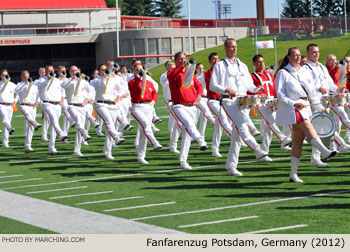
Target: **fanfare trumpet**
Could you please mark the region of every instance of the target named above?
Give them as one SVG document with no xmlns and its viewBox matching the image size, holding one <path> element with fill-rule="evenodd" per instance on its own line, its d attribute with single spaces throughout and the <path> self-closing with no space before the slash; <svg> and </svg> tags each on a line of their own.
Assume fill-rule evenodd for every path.
<svg viewBox="0 0 350 252">
<path fill-rule="evenodd" d="M 11 80 L 11 76 L 10 78 L 9 74 L 5 74 L 7 75 L 4 75 L 4 79 L 7 81 L 10 81 Z"/>
<path fill-rule="evenodd" d="M 144 77 L 146 73 L 148 76 L 151 76 L 151 73 L 147 71 L 146 72 L 142 70 L 141 70 L 137 73 L 137 77 L 140 79 Z"/>
<path fill-rule="evenodd" d="M 190 58 L 188 61 L 188 64 L 193 65 L 197 64 L 196 63 L 196 60 L 194 58 Z"/>
<path fill-rule="evenodd" d="M 76 72 L 75 75 L 76 78 L 80 79 L 80 78 L 85 80 L 85 81 L 89 82 L 90 78 L 90 77 L 82 73 L 78 72 Z"/>
<path fill-rule="evenodd" d="M 48 77 L 53 78 L 55 77 L 55 72 L 53 71 L 49 71 L 48 73 Z"/>
</svg>

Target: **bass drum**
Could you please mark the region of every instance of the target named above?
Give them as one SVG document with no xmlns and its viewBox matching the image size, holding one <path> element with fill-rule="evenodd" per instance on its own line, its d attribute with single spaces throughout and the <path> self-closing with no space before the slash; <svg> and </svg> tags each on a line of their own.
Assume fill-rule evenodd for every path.
<svg viewBox="0 0 350 252">
<path fill-rule="evenodd" d="M 318 135 L 324 144 L 325 146 L 329 146 L 330 142 L 334 135 L 336 130 L 336 123 L 334 119 L 329 114 L 323 113 L 318 113 L 313 115 L 310 119 L 310 121 Z"/>
</svg>

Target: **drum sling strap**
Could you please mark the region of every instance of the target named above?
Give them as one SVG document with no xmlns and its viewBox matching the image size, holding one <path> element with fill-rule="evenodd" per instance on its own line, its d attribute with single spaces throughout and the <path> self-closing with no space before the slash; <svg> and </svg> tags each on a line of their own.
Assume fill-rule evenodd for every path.
<svg viewBox="0 0 350 252">
<path fill-rule="evenodd" d="M 286 71 L 293 77 L 294 77 L 294 80 L 295 78 L 300 85 L 306 94 L 307 97 L 309 97 L 309 95 L 306 89 L 305 88 L 300 82 L 291 72 L 289 72 L 291 71 L 286 68 L 281 68 Z"/>
<path fill-rule="evenodd" d="M 273 85 L 273 83 L 270 75 L 268 73 L 267 75 L 269 80 L 267 81 L 263 81 L 260 76 L 256 73 L 255 72 L 253 73 L 260 82 L 263 87 L 265 84 L 267 93 L 268 96 L 272 96 L 270 94 L 270 91 L 269 84 Z"/>
<path fill-rule="evenodd" d="M 224 62 L 224 63 L 226 67 L 228 72 L 229 65 L 226 59 L 225 58 L 220 60 L 220 61 Z M 236 57 L 236 61 L 239 71 L 240 72 L 241 72 L 240 69 L 240 63 L 238 59 Z M 220 99 L 220 105 L 222 105 L 222 99 Z"/>
</svg>

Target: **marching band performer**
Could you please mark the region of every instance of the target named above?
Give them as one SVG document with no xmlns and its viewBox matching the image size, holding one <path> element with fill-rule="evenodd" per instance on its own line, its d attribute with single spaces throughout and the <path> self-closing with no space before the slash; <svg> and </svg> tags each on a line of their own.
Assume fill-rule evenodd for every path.
<svg viewBox="0 0 350 252">
<path fill-rule="evenodd" d="M 239 107 L 236 103 L 236 96 L 244 94 L 245 96 L 247 91 L 253 92 L 253 93 L 262 91 L 262 87 L 257 88 L 253 83 L 253 81 L 249 73 L 247 66 L 236 57 L 237 49 L 237 45 L 236 40 L 232 38 L 227 38 L 224 45 L 226 56 L 223 60 L 215 64 L 210 83 L 210 90 L 221 94 L 222 104 L 223 108 L 233 123 L 234 124 L 231 139 L 231 143 L 226 164 L 227 174 L 233 176 L 240 176 L 244 175 L 237 169 L 239 155 L 241 144 L 241 138 L 255 154 L 257 159 L 263 161 L 263 158 L 269 154 L 262 150 L 260 146 L 255 139 L 250 133 L 248 128 L 246 115 Z"/>
<path fill-rule="evenodd" d="M 88 134 L 88 132 L 85 128 L 86 112 L 85 106 L 88 104 L 89 100 L 93 100 L 91 89 L 94 89 L 89 84 L 84 78 L 77 66 L 72 65 L 69 70 L 70 78 L 63 81 L 61 85 L 65 92 L 67 100 L 68 106 L 68 111 L 74 121 L 76 125 L 76 132 L 74 150 L 74 155 L 77 157 L 82 157 L 83 155 L 81 152 L 81 146 L 82 140 L 87 141 L 91 138 Z"/>
<path fill-rule="evenodd" d="M 175 68 L 175 64 L 170 60 L 167 60 L 164 64 L 165 67 L 167 71 L 162 74 L 160 78 L 160 82 L 163 88 L 163 94 L 164 102 L 169 112 L 168 129 L 169 134 L 170 138 L 170 144 L 169 142 L 170 152 L 173 153 L 180 153 L 177 148 L 177 144 L 180 133 L 181 127 L 176 119 L 172 110 L 172 105 L 173 103 L 171 99 L 171 95 L 169 86 L 169 82 L 167 76 L 167 72 L 170 70 Z"/>
<path fill-rule="evenodd" d="M 211 68 L 205 72 L 205 79 L 208 99 L 207 103 L 209 108 L 215 116 L 214 131 L 212 142 L 212 156 L 217 157 L 222 157 L 219 151 L 220 143 L 221 142 L 222 130 L 224 129 L 225 134 L 230 137 L 232 132 L 232 127 L 226 114 L 221 106 L 220 101 L 220 94 L 210 90 L 210 81 L 213 69 L 216 63 L 219 62 L 219 56 L 217 52 L 212 52 L 208 57 Z"/>
<path fill-rule="evenodd" d="M 206 87 L 205 78 L 204 66 L 201 62 L 196 65 L 196 76 L 198 80 L 202 85 L 203 89 L 203 94 L 201 99 L 197 107 L 200 112 L 200 116 L 199 118 L 200 120 L 199 131 L 203 138 L 205 139 L 205 132 L 208 119 L 209 121 L 214 127 L 215 121 L 215 120 L 208 107 L 207 102 L 208 101 L 207 96 L 207 91 Z"/>
<path fill-rule="evenodd" d="M 6 69 L 2 69 L 0 73 L 0 79 L 1 77 L 0 86 L 0 115 L 2 119 L 4 126 L 3 139 L 2 143 L 3 147 L 7 149 L 12 147 L 9 146 L 9 135 L 10 135 L 15 132 L 15 131 L 14 127 L 13 129 L 11 124 L 13 113 L 13 108 L 15 105 L 18 99 L 18 97 L 15 98 L 15 90 L 16 86 L 17 85 L 12 82 L 7 70 Z"/>
<path fill-rule="evenodd" d="M 158 98 L 157 93 L 154 86 L 152 82 L 147 80 L 147 75 L 144 70 L 141 64 L 136 64 L 134 67 L 134 79 L 130 80 L 128 84 L 131 96 L 132 106 L 132 114 L 135 119 L 138 123 L 138 127 L 142 128 L 139 141 L 138 148 L 138 155 L 137 159 L 140 164 L 149 164 L 145 159 L 147 142 L 146 137 L 155 151 L 163 147 L 155 138 L 151 127 L 152 123 L 152 117 L 153 109 L 151 109 L 155 103 Z"/>
<path fill-rule="evenodd" d="M 42 126 L 42 130 L 41 135 L 42 141 L 49 141 L 47 135 L 48 130 L 49 126 L 49 123 L 47 115 L 45 115 L 45 113 L 42 109 L 42 117 L 43 121 Z M 39 78 L 34 81 L 34 85 L 38 87 L 39 84 L 46 81 L 45 75 L 45 71 L 46 71 L 44 67 L 40 67 L 38 71 L 39 77 Z"/>
<path fill-rule="evenodd" d="M 288 145 L 292 142 L 291 138 L 285 136 L 280 130 L 276 124 L 275 118 L 276 112 L 265 106 L 261 106 L 263 107 L 256 108 L 262 118 L 260 128 L 262 141 L 261 148 L 264 152 L 269 152 L 269 150 L 272 138 L 272 133 L 277 137 L 281 144 L 281 149 Z M 255 67 L 255 72 L 251 74 L 255 86 L 262 86 L 264 89 L 262 93 L 268 97 L 276 98 L 275 81 L 272 74 L 265 70 L 265 65 L 263 56 L 260 54 L 253 56 L 253 63 Z M 269 157 L 265 157 L 266 161 L 273 161 Z"/>
<path fill-rule="evenodd" d="M 114 140 L 117 145 L 125 141 L 117 131 L 115 127 L 115 122 L 117 117 L 118 109 L 117 104 L 121 98 L 120 93 L 121 82 L 123 81 L 119 76 L 116 78 L 110 78 L 110 73 L 106 65 L 103 64 L 98 67 L 99 73 L 99 78 L 90 83 L 96 90 L 95 103 L 95 107 L 96 111 L 103 121 L 105 125 L 106 129 L 106 134 L 104 148 L 104 154 L 107 160 L 114 160 L 114 157 L 112 155 L 112 140 Z"/>
<path fill-rule="evenodd" d="M 34 130 L 38 130 L 41 126 L 36 120 L 36 115 L 37 107 L 39 103 L 39 94 L 37 86 L 34 85 L 31 79 L 27 70 L 21 71 L 21 80 L 23 80 L 16 85 L 15 91 L 19 98 L 19 108 L 20 112 L 24 115 L 26 121 L 24 130 L 25 140 L 25 148 L 27 152 L 33 151 L 32 147 L 31 147 Z"/>
<path fill-rule="evenodd" d="M 200 134 L 195 124 L 196 112 L 197 114 L 195 105 L 199 104 L 203 92 L 203 88 L 201 84 L 194 75 L 194 68 L 191 74 L 193 78 L 186 89 L 184 81 L 187 72 L 185 67 L 188 63 L 185 54 L 182 52 L 178 52 L 174 55 L 176 67 L 168 71 L 167 76 L 171 93 L 171 98 L 173 102 L 172 109 L 177 120 L 181 122 L 182 130 L 182 139 L 180 157 L 180 165 L 182 169 L 189 170 L 193 168 L 187 163 L 188 154 L 191 142 L 191 138 L 198 142 L 200 150 L 205 150 L 208 148 L 204 138 Z"/>
<path fill-rule="evenodd" d="M 314 101 L 313 98 L 314 92 L 313 79 L 310 73 L 300 66 L 301 57 L 299 48 L 294 47 L 288 49 L 287 55 L 284 57 L 283 61 L 278 70 L 276 77 L 277 96 L 279 101 L 276 117 L 276 123 L 281 126 L 286 126 L 292 124 L 293 128 L 292 133 L 291 168 L 289 178 L 291 182 L 302 183 L 303 181 L 298 177 L 297 172 L 302 152 L 302 147 L 305 137 L 311 144 L 313 146 L 320 150 L 323 158 L 327 159 L 336 155 L 338 151 L 331 151 L 325 147 L 314 128 L 309 119 L 311 114 L 310 101 L 312 106 Z"/>
<path fill-rule="evenodd" d="M 63 124 L 62 129 L 65 134 L 68 135 L 70 125 L 72 128 L 75 127 L 75 122 L 71 115 L 69 113 L 68 109 L 68 105 L 66 95 L 64 92 L 64 97 L 65 97 L 64 101 L 61 105 L 62 111 L 64 116 L 63 117 Z M 58 78 L 61 82 L 62 85 L 66 80 L 66 67 L 60 65 L 57 70 Z M 68 139 L 67 140 L 66 138 L 65 143 L 68 143 Z M 63 91 L 65 92 L 64 88 Z"/>
<path fill-rule="evenodd" d="M 344 90 L 333 84 L 333 81 L 326 68 L 318 61 L 320 56 L 319 47 L 315 44 L 309 44 L 306 49 L 307 51 L 308 61 L 303 64 L 303 68 L 310 73 L 313 77 L 314 82 L 316 91 L 313 97 L 317 105 L 312 106 L 312 113 L 326 112 L 324 108 L 321 103 L 321 96 L 331 92 L 336 94 Z M 328 167 L 328 164 L 322 162 L 320 156 L 320 152 L 317 148 L 313 147 L 312 152 L 310 165 L 317 167 Z M 344 152 L 350 150 L 350 146 L 346 144 L 343 138 L 342 139 L 337 131 L 334 137 L 334 141 L 339 147 L 339 152 Z"/>
<path fill-rule="evenodd" d="M 61 105 L 64 100 L 64 93 L 61 87 L 61 81 L 55 78 L 54 68 L 49 64 L 46 68 L 46 73 L 45 82 L 38 83 L 39 94 L 40 100 L 40 105 L 44 112 L 48 117 L 51 127 L 51 131 L 49 145 L 49 154 L 57 154 L 58 152 L 55 147 L 55 142 L 57 134 L 59 138 L 62 142 L 68 137 L 62 130 L 59 124 L 59 120 L 61 113 Z"/>
<path fill-rule="evenodd" d="M 97 120 L 99 125 L 100 126 L 96 127 L 96 134 L 98 137 L 102 137 L 105 135 L 102 132 L 103 121 L 102 118 L 97 115 L 97 112 L 96 114 Z M 95 69 L 92 74 L 92 77 L 89 83 L 91 86 L 91 83 L 97 80 L 98 80 L 98 69 Z M 86 124 L 85 127 L 88 131 L 90 125 L 89 120 L 86 120 Z M 91 103 L 91 107 L 93 110 L 93 107 Z M 87 111 L 89 111 L 89 107 L 88 106 Z M 93 91 L 94 92 L 95 92 L 94 88 Z M 96 95 L 92 96 L 95 97 L 95 96 Z M 92 114 L 92 109 L 91 112 Z"/>
</svg>

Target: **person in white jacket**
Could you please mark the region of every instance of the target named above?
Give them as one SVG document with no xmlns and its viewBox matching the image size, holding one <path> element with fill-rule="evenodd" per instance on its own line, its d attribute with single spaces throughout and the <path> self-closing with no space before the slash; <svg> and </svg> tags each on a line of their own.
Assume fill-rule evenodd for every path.
<svg viewBox="0 0 350 252">
<path fill-rule="evenodd" d="M 312 76 L 310 73 L 300 66 L 301 57 L 300 50 L 295 47 L 289 48 L 289 50 L 277 72 L 276 79 L 276 91 L 279 102 L 276 117 L 276 123 L 280 126 L 286 126 L 291 124 L 293 128 L 292 132 L 291 171 L 289 176 L 290 182 L 302 183 L 303 181 L 298 177 L 297 172 L 302 152 L 302 148 L 305 137 L 311 144 L 313 146 L 320 150 L 323 158 L 327 159 L 336 155 L 338 151 L 331 151 L 325 147 L 310 121 L 311 111 L 311 105 L 317 105 L 313 99 L 315 91 Z"/>
<path fill-rule="evenodd" d="M 2 121 L 4 125 L 3 139 L 2 143 L 4 148 L 10 148 L 9 143 L 9 135 L 10 135 L 15 132 L 15 130 L 12 126 L 11 124 L 13 113 L 13 108 L 15 105 L 17 101 L 17 95 L 15 99 L 15 90 L 16 86 L 17 85 L 12 82 L 7 70 L 3 69 L 0 73 L 0 114 Z"/>
<path fill-rule="evenodd" d="M 26 121 L 24 130 L 25 140 L 25 147 L 26 151 L 33 151 L 32 146 L 31 148 L 34 130 L 38 130 L 41 126 L 36 120 L 36 115 L 37 107 L 39 103 L 39 94 L 37 86 L 35 86 L 27 70 L 23 70 L 21 73 L 21 79 L 22 81 L 17 84 L 15 91 L 19 98 L 18 102 L 19 104 L 19 108 L 20 112 L 24 115 Z"/>
</svg>

